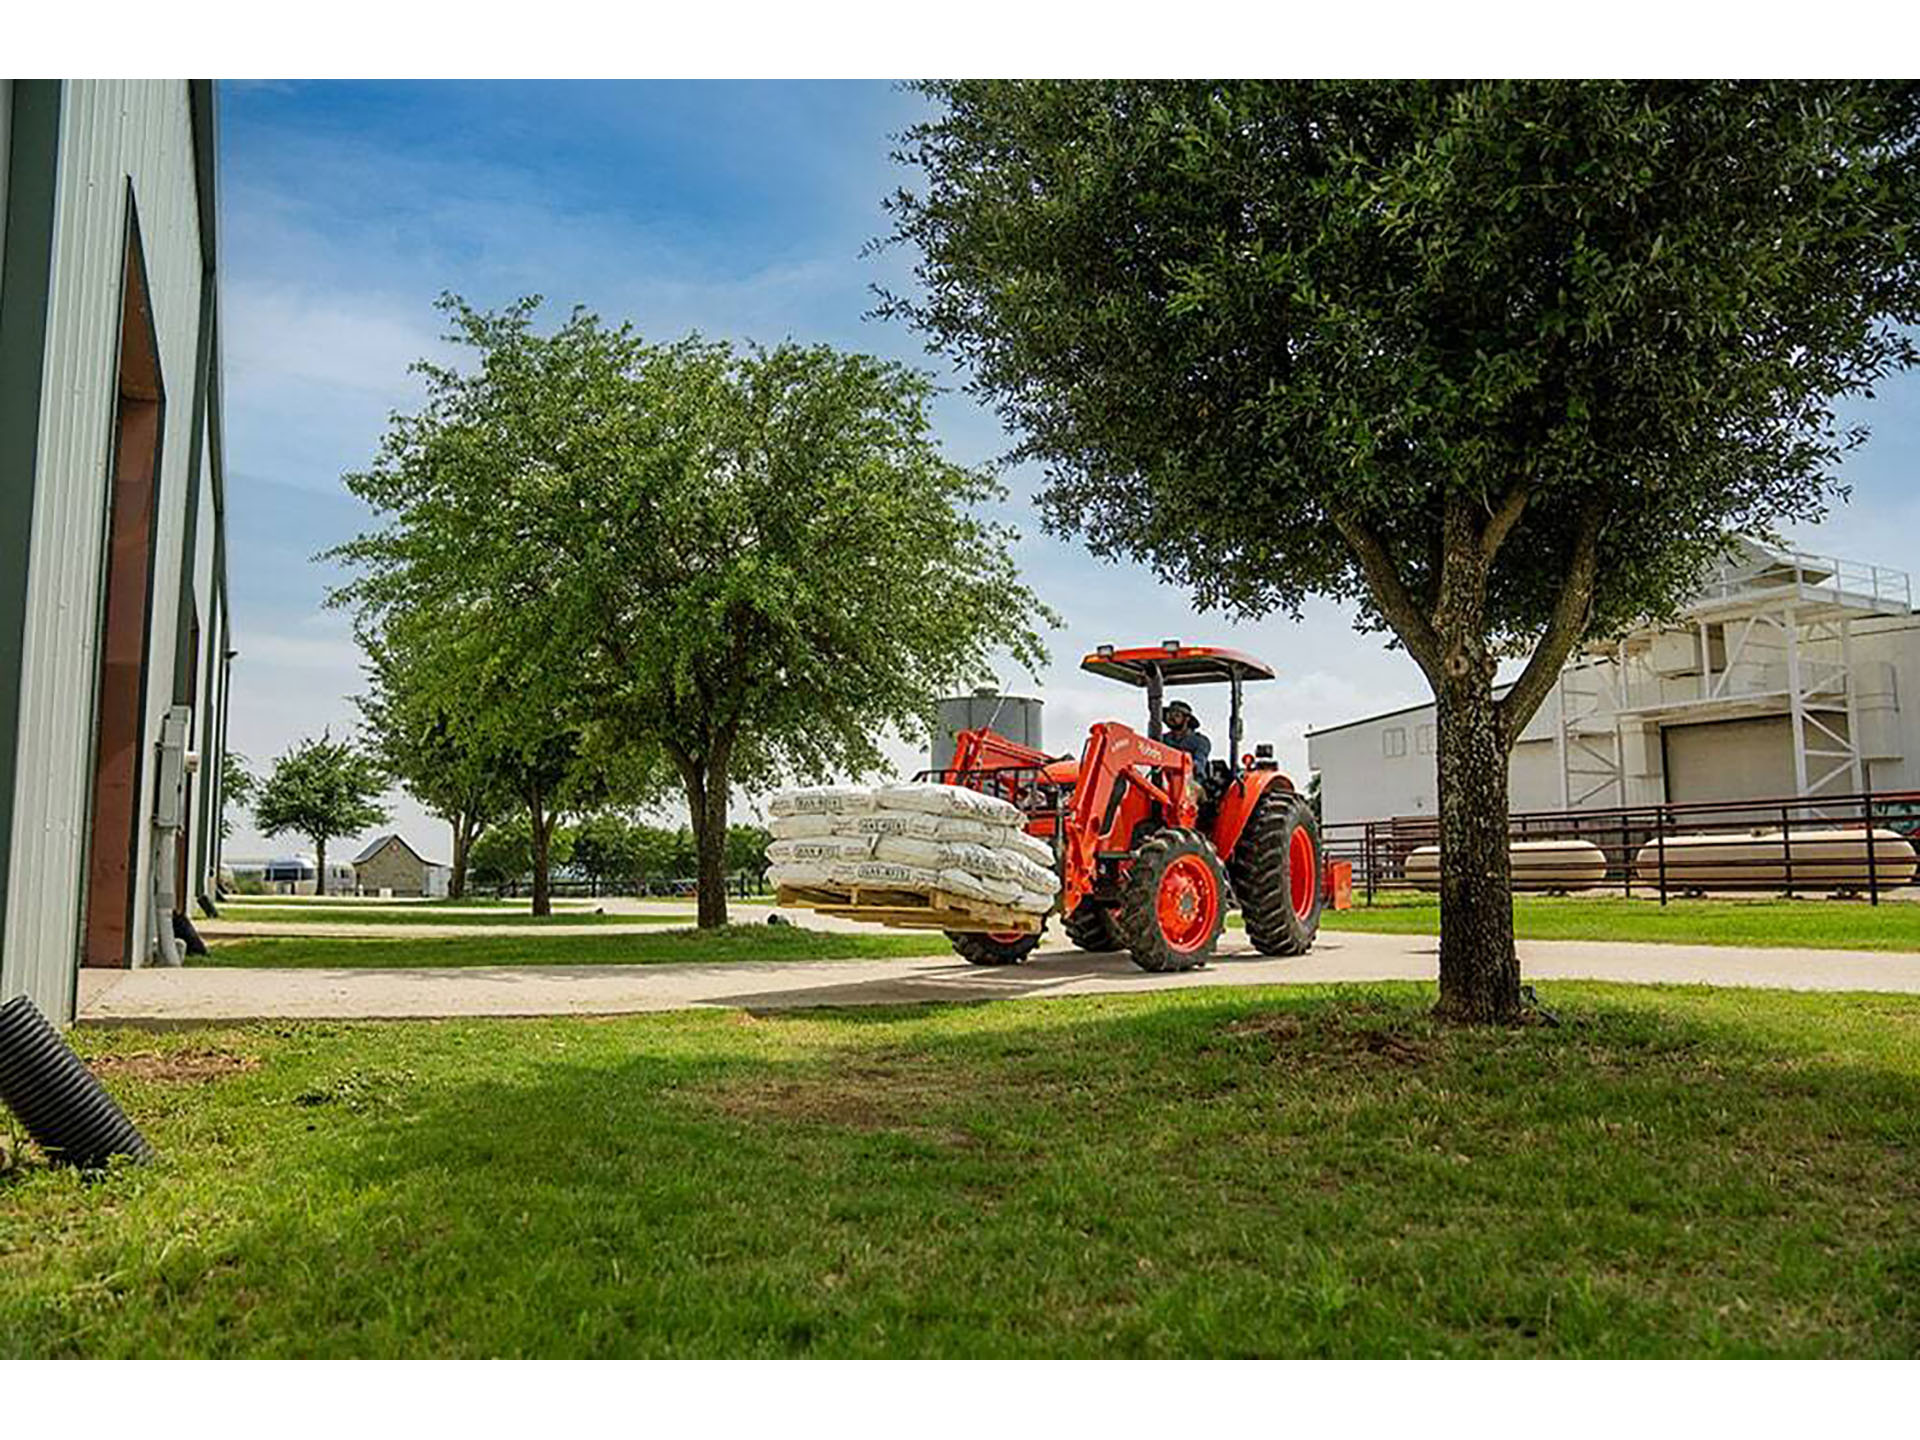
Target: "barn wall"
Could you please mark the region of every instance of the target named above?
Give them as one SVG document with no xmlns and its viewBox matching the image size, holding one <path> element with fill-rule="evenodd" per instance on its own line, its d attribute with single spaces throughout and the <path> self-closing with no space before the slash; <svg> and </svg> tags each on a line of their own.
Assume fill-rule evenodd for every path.
<svg viewBox="0 0 1920 1440">
<path fill-rule="evenodd" d="M 129 193 L 137 209 L 165 393 L 158 477 L 142 723 L 149 758 L 161 715 L 173 699 L 177 599 L 182 585 L 203 259 L 189 89 L 180 81 L 74 81 L 65 85 L 59 132 L 60 159 L 21 668 L 20 716 L 5 945 L 8 991 L 26 989 L 51 1015 L 69 1016 L 89 824 L 105 526 Z M 135 849 L 133 947 L 136 963 L 146 955 L 153 932 L 150 891 L 151 835 Z M 142 763 L 136 813 L 144 821 L 152 812 L 153 764 Z"/>
</svg>

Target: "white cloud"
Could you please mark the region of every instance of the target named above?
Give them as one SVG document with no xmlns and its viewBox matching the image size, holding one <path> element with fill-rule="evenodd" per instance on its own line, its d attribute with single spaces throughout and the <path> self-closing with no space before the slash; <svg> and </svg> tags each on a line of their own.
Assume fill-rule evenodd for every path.
<svg viewBox="0 0 1920 1440">
<path fill-rule="evenodd" d="M 235 404 L 297 405 L 311 386 L 375 396 L 392 405 L 404 403 L 419 392 L 408 370 L 415 361 L 440 349 L 432 313 L 416 302 L 386 293 L 312 289 L 296 284 L 241 280 L 228 285 L 224 301 L 227 317 L 225 379 L 230 398 Z"/>
</svg>

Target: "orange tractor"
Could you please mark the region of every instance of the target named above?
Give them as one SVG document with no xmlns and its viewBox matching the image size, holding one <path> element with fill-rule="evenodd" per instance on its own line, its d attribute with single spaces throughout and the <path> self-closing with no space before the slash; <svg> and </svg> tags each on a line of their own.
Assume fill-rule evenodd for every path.
<svg viewBox="0 0 1920 1440">
<path fill-rule="evenodd" d="M 1274 678 L 1271 668 L 1233 650 L 1168 642 L 1160 646 L 1119 649 L 1105 645 L 1083 659 L 1082 669 L 1145 689 L 1149 716 L 1145 736 L 1115 720 L 1094 724 L 1081 757 L 1056 758 L 983 728 L 959 734 L 952 766 L 922 776 L 1000 796 L 1024 811 L 1028 832 L 1051 842 L 1062 881 L 1060 910 L 1067 935 L 1084 950 L 1128 950 L 1137 964 L 1150 971 L 1179 971 L 1201 965 L 1214 948 L 1230 907 L 1238 903 L 1250 942 L 1265 955 L 1297 955 L 1311 947 L 1318 927 L 1323 890 L 1319 828 L 1310 806 L 1276 765 L 1270 744 L 1242 756 L 1242 685 Z M 1162 700 L 1168 686 L 1227 684 L 1231 698 L 1227 754 L 1196 775 L 1189 753 L 1162 741 Z M 948 932 L 957 953 L 976 965 L 1018 964 L 1037 946 L 1038 932 Z"/>
</svg>

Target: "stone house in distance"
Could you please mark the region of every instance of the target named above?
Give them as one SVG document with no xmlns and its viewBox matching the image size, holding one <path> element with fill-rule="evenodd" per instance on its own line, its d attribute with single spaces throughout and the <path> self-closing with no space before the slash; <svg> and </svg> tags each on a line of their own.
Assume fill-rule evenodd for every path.
<svg viewBox="0 0 1920 1440">
<path fill-rule="evenodd" d="M 447 895 L 451 867 L 422 858 L 399 834 L 389 834 L 375 839 L 353 861 L 356 891 L 360 894 L 434 898 Z"/>
</svg>

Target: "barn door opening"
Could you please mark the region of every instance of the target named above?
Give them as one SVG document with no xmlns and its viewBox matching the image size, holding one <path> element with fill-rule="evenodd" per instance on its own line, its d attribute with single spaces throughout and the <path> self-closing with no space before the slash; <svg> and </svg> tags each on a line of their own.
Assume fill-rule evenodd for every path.
<svg viewBox="0 0 1920 1440">
<path fill-rule="evenodd" d="M 160 363 L 138 227 L 130 200 L 121 308 L 117 384 L 107 504 L 104 607 L 102 616 L 83 955 L 86 966 L 125 967 L 133 962 L 131 945 L 140 835 L 139 799 L 143 761 L 143 716 L 151 620 L 152 558 L 163 403 Z"/>
</svg>

